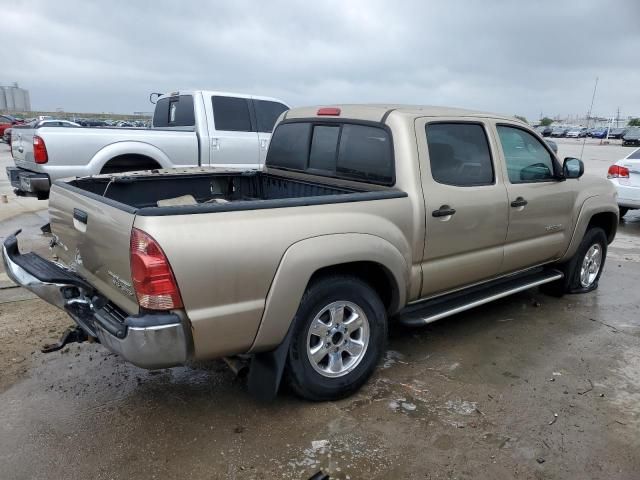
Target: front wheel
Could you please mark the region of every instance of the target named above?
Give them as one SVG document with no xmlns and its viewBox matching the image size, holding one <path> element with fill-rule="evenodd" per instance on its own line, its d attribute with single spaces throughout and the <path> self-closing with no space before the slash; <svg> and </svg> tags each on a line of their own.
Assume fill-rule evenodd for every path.
<svg viewBox="0 0 640 480">
<path fill-rule="evenodd" d="M 596 289 L 604 266 L 607 250 L 607 237 L 603 229 L 597 227 L 588 229 L 574 256 L 566 263 L 557 267 L 564 273 L 565 277 L 558 281 L 542 286 L 542 291 L 548 294 L 556 296 L 560 296 L 566 293 L 585 293 Z"/>
<path fill-rule="evenodd" d="M 619 218 L 621 219 L 628 213 L 629 209 L 628 207 L 619 207 Z"/>
<path fill-rule="evenodd" d="M 373 372 L 384 351 L 387 337 L 387 320 L 385 308 L 377 293 L 366 283 L 357 278 L 348 276 L 328 276 L 313 282 L 306 291 L 296 314 L 292 341 L 289 349 L 286 372 L 289 385 L 299 396 L 316 401 L 336 400 L 352 394 L 364 384 Z"/>
</svg>

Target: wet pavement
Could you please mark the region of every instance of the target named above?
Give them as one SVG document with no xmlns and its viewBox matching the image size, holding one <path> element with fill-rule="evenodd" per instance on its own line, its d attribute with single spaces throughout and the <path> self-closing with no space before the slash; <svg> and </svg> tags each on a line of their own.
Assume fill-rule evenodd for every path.
<svg viewBox="0 0 640 480">
<path fill-rule="evenodd" d="M 376 374 L 358 394 L 339 402 L 308 403 L 283 390 L 274 403 L 260 404 L 247 393 L 245 386 L 221 361 L 151 372 L 132 367 L 95 344 L 74 345 L 46 356 L 37 350 L 70 323 L 62 313 L 16 288 L 4 288 L 0 277 L 0 345 L 16 354 L 2 356 L 0 387 L 0 478 L 5 479 L 202 479 L 305 479 L 321 469 L 340 479 L 462 478 L 637 479 L 640 463 L 640 214 L 628 214 L 610 251 L 598 291 L 552 299 L 533 289 L 417 330 L 392 328 L 388 351 Z M 38 210 L 1 219 L 0 239 L 19 224 L 25 227 L 23 248 L 46 252 L 46 240 L 37 229 L 47 214 Z M 28 347 L 22 350 L 10 340 L 23 336 Z"/>
</svg>

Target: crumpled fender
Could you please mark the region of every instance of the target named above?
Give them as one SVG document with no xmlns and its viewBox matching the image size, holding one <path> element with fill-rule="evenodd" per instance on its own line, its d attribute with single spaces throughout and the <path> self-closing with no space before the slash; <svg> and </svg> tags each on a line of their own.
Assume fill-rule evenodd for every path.
<svg viewBox="0 0 640 480">
<path fill-rule="evenodd" d="M 585 234 L 590 221 L 594 215 L 601 213 L 610 213 L 615 214 L 615 220 L 613 223 L 613 232 L 609 241 L 612 241 L 617 229 L 619 214 L 617 207 L 604 197 L 599 195 L 587 198 L 584 202 L 580 210 L 572 236 L 568 247 L 559 262 L 568 261 L 576 252 Z"/>
</svg>

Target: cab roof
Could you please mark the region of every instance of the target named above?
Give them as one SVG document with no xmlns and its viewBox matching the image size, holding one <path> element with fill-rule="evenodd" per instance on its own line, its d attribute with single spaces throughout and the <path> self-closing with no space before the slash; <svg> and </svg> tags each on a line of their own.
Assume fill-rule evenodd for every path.
<svg viewBox="0 0 640 480">
<path fill-rule="evenodd" d="M 210 90 L 175 90 L 177 91 L 168 92 L 161 95 L 158 98 L 174 97 L 180 95 L 190 95 L 201 94 L 204 96 L 224 96 L 242 98 L 248 98 L 258 100 L 274 101 L 286 105 L 288 104 L 280 99 L 273 97 L 234 92 Z"/>
<path fill-rule="evenodd" d="M 451 107 L 398 104 L 337 104 L 335 105 L 327 105 L 292 108 L 286 114 L 286 119 L 301 118 L 345 118 L 379 122 L 392 113 L 410 117 L 467 117 L 500 119 L 519 122 L 515 117 L 498 114 Z M 319 109 L 340 109 L 339 115 L 318 115 Z"/>
</svg>

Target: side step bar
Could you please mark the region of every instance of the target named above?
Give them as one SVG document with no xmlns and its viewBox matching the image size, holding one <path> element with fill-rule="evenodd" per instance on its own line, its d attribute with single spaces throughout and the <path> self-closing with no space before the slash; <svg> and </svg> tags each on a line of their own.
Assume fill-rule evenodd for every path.
<svg viewBox="0 0 640 480">
<path fill-rule="evenodd" d="M 562 279 L 564 275 L 559 271 L 538 269 L 531 272 L 507 277 L 485 284 L 410 305 L 396 315 L 395 320 L 404 325 L 414 327 L 428 324 L 438 320 L 476 307 L 540 285 Z"/>
</svg>

